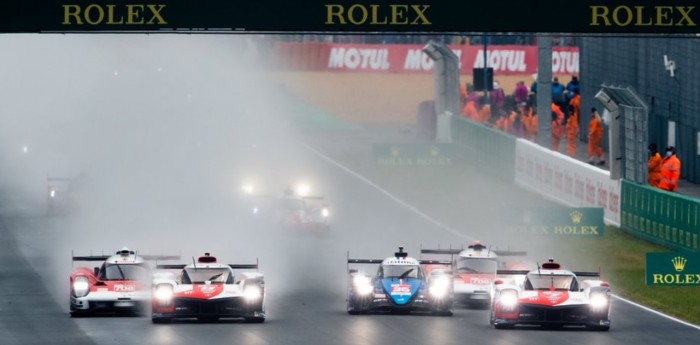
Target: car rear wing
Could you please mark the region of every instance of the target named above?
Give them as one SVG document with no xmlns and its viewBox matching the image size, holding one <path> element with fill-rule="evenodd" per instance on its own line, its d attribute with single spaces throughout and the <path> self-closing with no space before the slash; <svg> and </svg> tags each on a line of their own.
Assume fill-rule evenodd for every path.
<svg viewBox="0 0 700 345">
<path fill-rule="evenodd" d="M 533 270 L 497 270 L 496 273 L 498 275 L 526 275 L 532 271 Z"/>
<path fill-rule="evenodd" d="M 228 266 L 232 269 L 253 269 L 258 270 L 259 268 L 259 263 L 257 259 L 256 258 L 256 263 L 252 264 L 228 264 Z M 185 268 L 188 264 L 159 264 L 155 266 L 158 269 L 181 269 Z M 197 264 L 195 264 L 195 267 L 197 267 Z M 200 265 L 204 265 L 206 264 L 202 264 Z"/>
<path fill-rule="evenodd" d="M 105 254 L 97 255 L 77 256 L 71 253 L 72 261 L 104 261 L 116 254 L 104 255 Z M 141 255 L 137 253 L 132 253 L 139 257 L 145 260 L 157 261 L 160 260 L 179 260 L 181 259 L 180 255 Z"/>
<path fill-rule="evenodd" d="M 497 270 L 496 274 L 499 275 L 526 275 L 531 272 L 533 272 L 533 270 Z M 585 277 L 598 278 L 601 276 L 599 272 L 590 272 L 576 271 L 571 272 L 576 276 L 579 277 Z"/>
<path fill-rule="evenodd" d="M 419 263 L 422 265 L 439 265 L 452 266 L 452 262 L 450 261 L 430 260 L 419 260 Z"/>
<path fill-rule="evenodd" d="M 82 256 L 78 256 L 72 255 L 72 261 L 104 261 L 113 255 L 96 255 Z"/>
<path fill-rule="evenodd" d="M 459 248 L 450 248 L 448 249 L 421 249 L 421 254 L 430 254 L 449 255 L 453 256 L 458 254 L 465 249 Z M 499 256 L 527 256 L 527 251 L 521 251 L 499 250 L 489 250 Z"/>
</svg>

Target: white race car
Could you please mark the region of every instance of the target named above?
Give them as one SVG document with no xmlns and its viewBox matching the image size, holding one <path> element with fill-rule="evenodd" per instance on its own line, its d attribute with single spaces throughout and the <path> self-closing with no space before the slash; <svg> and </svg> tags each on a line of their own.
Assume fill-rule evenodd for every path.
<svg viewBox="0 0 700 345">
<path fill-rule="evenodd" d="M 174 255 L 138 255 L 126 247 L 111 255 L 72 256 L 72 262 L 87 261 L 100 261 L 104 263 L 99 267 L 77 267 L 70 276 L 70 316 L 88 315 L 101 312 L 114 312 L 136 314 L 146 311 L 151 298 L 150 276 L 152 267 L 145 261 L 150 260 L 175 260 L 181 257 Z"/>
<path fill-rule="evenodd" d="M 517 325 L 539 325 L 549 327 L 560 327 L 569 325 L 586 327 L 593 330 L 608 331 L 610 327 L 610 315 L 611 291 L 608 283 L 597 279 L 601 276 L 596 272 L 575 272 L 564 269 L 551 259 L 540 268 L 530 271 L 499 271 L 499 274 L 524 277 L 524 280 L 516 279 L 500 278 L 496 280 L 490 318 L 490 323 L 498 329 L 511 328 Z"/>
<path fill-rule="evenodd" d="M 501 259 L 505 256 L 524 256 L 528 254 L 523 251 L 514 251 L 492 250 L 478 241 L 476 241 L 465 249 L 421 249 L 421 255 L 425 254 L 450 255 L 453 262 L 453 276 L 455 302 L 466 304 L 470 306 L 480 306 L 487 307 L 490 303 L 493 283 L 497 276 L 498 268 L 512 267 L 505 264 L 513 265 L 512 261 L 507 263 Z M 434 267 L 426 266 L 426 270 L 430 271 Z"/>
<path fill-rule="evenodd" d="M 264 277 L 262 273 L 257 272 L 258 264 L 226 264 L 218 263 L 216 257 L 206 253 L 191 264 L 158 265 L 159 269 L 169 270 L 176 269 L 180 271 L 177 275 L 172 272 L 156 272 L 153 277 L 152 318 L 153 323 L 167 323 L 175 319 L 195 318 L 204 321 L 213 321 L 223 318 L 242 318 L 249 322 L 262 323 L 265 319 L 265 310 L 264 306 L 265 292 Z M 242 272 L 238 278 L 234 274 L 234 269 L 253 269 L 257 271 Z"/>
</svg>

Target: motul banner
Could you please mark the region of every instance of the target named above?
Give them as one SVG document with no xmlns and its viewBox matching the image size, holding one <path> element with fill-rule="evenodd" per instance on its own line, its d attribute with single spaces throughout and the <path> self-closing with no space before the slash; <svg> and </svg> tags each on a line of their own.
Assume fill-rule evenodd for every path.
<svg viewBox="0 0 700 345">
<path fill-rule="evenodd" d="M 432 73 L 434 62 L 422 51 L 423 45 L 404 45 L 344 44 L 328 44 L 329 51 L 326 66 L 319 66 L 321 70 L 344 72 L 380 72 L 403 73 Z M 537 70 L 537 46 L 507 45 L 501 46 L 488 46 L 486 54 L 486 60 L 488 67 L 494 68 L 494 73 L 502 75 L 534 74 Z M 577 47 L 554 47 L 552 54 L 552 66 L 554 75 L 568 75 L 579 74 L 579 53 Z M 473 68 L 482 68 L 484 64 L 484 55 L 483 46 L 461 45 L 453 45 L 449 48 L 460 58 L 460 69 L 462 74 L 471 74 Z"/>
</svg>

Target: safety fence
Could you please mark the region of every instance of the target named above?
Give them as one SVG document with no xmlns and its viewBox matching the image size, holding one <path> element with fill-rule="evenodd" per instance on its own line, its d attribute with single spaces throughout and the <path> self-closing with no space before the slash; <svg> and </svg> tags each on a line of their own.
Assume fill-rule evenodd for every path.
<svg viewBox="0 0 700 345">
<path fill-rule="evenodd" d="M 700 199 L 668 192 L 631 181 L 610 179 L 610 172 L 555 152 L 523 139 L 517 139 L 513 136 L 461 117 L 452 117 L 452 138 L 458 149 L 458 154 L 486 172 L 563 204 L 576 207 L 602 207 L 606 223 L 619 226 L 628 233 L 671 248 L 696 252 L 700 250 Z"/>
<path fill-rule="evenodd" d="M 633 234 L 663 245 L 677 249 L 695 251 L 700 250 L 699 238 L 700 234 L 699 218 L 700 214 L 700 200 L 685 196 L 668 192 L 629 181 L 622 180 L 621 227 L 625 230 Z"/>
<path fill-rule="evenodd" d="M 511 182 L 514 181 L 515 167 L 515 144 L 516 138 L 503 132 L 466 119 L 461 117 L 453 116 L 451 119 L 452 137 L 455 144 L 457 144 L 458 150 L 466 159 L 472 162 L 476 162 L 476 166 L 482 169 L 489 174 L 497 176 Z"/>
</svg>

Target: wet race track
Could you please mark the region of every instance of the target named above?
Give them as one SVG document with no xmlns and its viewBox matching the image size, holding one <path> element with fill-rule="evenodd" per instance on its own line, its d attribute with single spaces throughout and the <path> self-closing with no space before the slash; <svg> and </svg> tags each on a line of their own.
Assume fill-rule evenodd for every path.
<svg viewBox="0 0 700 345">
<path fill-rule="evenodd" d="M 36 165 L 15 160 L 11 177 L 21 182 L 3 185 L 0 195 L 0 258 L 4 261 L 0 273 L 0 344 L 198 344 L 202 343 L 245 344 L 550 344 L 564 341 L 568 344 L 696 344 L 700 330 L 614 298 L 610 332 L 593 332 L 580 329 L 549 330 L 535 329 L 497 330 L 489 325 L 489 310 L 457 308 L 452 317 L 421 315 L 347 315 L 345 302 L 347 286 L 346 257 L 383 259 L 403 244 L 410 255 L 418 255 L 420 245 L 463 243 L 479 239 L 508 245 L 519 240 L 497 232 L 489 224 L 502 202 L 521 204 L 540 200 L 519 190 L 484 199 L 490 192 L 511 190 L 494 179 L 474 173 L 465 177 L 465 189 L 482 198 L 466 196 L 454 204 L 470 224 L 452 224 L 447 220 L 433 218 L 431 210 L 419 209 L 333 160 L 334 153 L 367 149 L 339 139 L 343 134 L 332 135 L 298 131 L 282 119 L 269 116 L 250 117 L 261 110 L 240 101 L 220 101 L 230 96 L 218 87 L 199 94 L 191 76 L 174 75 L 168 82 L 190 86 L 175 90 L 193 89 L 187 104 L 169 104 L 170 113 L 144 119 L 130 114 L 111 124 L 121 132 L 114 134 L 95 124 L 97 133 L 108 133 L 103 149 L 80 156 L 104 158 L 89 168 L 94 183 L 87 203 L 67 214 L 47 214 L 43 193 L 45 186 Z M 249 263 L 259 258 L 261 272 L 265 274 L 267 321 L 262 324 L 248 324 L 236 321 L 208 323 L 184 321 L 154 326 L 148 316 L 137 317 L 108 316 L 71 318 L 68 313 L 68 277 L 73 267 L 69 255 L 109 252 L 124 246 L 146 253 L 180 253 L 184 262 L 207 251 L 228 263 Z M 332 225 L 329 231 L 308 231 L 261 225 L 253 219 L 240 197 L 240 183 L 251 175 L 277 192 L 293 180 L 303 178 L 323 194 L 331 208 Z M 544 253 L 545 244 L 522 243 L 530 253 Z M 144 115 L 159 108 L 145 101 L 141 105 Z M 127 107 L 110 110 L 114 115 L 127 111 Z M 426 195 L 440 205 L 440 196 Z M 20 178 L 23 167 L 31 172 Z M 45 147 L 55 143 L 46 138 Z M 188 117 L 194 111 L 202 117 Z"/>
</svg>

